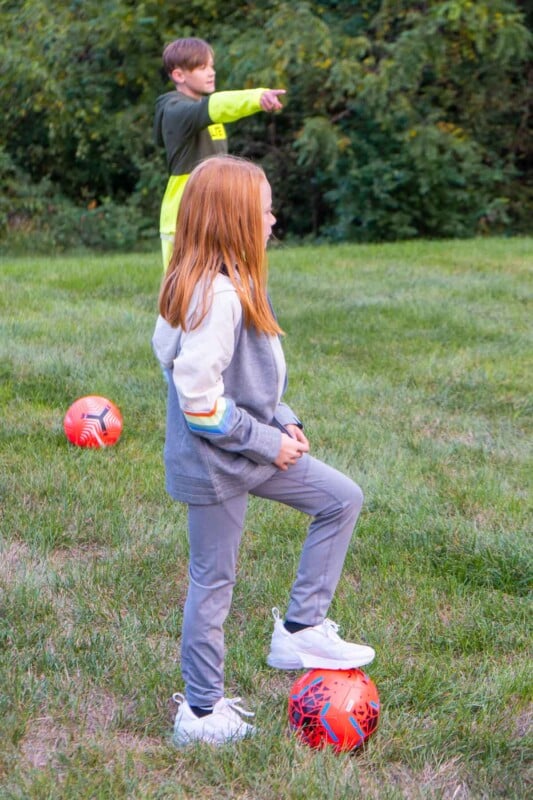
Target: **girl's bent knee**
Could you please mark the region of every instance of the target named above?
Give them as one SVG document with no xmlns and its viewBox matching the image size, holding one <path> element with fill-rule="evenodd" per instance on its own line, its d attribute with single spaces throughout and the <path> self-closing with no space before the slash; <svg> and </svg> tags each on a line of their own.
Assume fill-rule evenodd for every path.
<svg viewBox="0 0 533 800">
<path fill-rule="evenodd" d="M 358 515 L 361 510 L 364 501 L 364 497 L 362 489 L 355 482 L 351 482 L 351 485 L 349 495 L 347 499 L 349 505 L 353 510 Z"/>
</svg>

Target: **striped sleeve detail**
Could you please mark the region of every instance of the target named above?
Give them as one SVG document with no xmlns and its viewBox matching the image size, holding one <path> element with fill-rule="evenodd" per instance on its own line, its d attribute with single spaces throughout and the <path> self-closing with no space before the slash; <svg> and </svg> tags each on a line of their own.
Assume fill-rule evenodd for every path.
<svg viewBox="0 0 533 800">
<path fill-rule="evenodd" d="M 233 403 L 223 397 L 219 397 L 213 409 L 206 413 L 195 413 L 184 411 L 184 415 L 189 428 L 191 431 L 200 433 L 218 435 L 227 434 L 230 428 L 230 421 L 232 414 Z"/>
</svg>

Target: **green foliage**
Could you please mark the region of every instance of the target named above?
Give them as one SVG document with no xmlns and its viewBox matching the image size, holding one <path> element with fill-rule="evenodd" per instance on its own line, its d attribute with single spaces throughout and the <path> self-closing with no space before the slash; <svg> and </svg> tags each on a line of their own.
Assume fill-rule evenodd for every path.
<svg viewBox="0 0 533 800">
<path fill-rule="evenodd" d="M 243 81 L 253 68 L 253 53 L 260 52 L 259 39 L 266 35 L 268 46 L 263 78 L 290 88 L 288 107 L 271 128 L 270 149 L 263 159 L 283 180 L 273 184 L 281 207 L 278 215 L 282 228 L 297 233 L 317 232 L 342 239 L 376 240 L 423 236 L 463 235 L 526 228 L 531 210 L 531 194 L 526 181 L 528 84 L 524 70 L 532 40 L 515 5 L 507 2 L 456 2 L 402 3 L 365 3 L 355 15 L 352 3 L 321 3 L 279 4 L 263 30 L 239 36 L 229 46 L 236 73 Z M 245 153 L 244 133 L 236 135 Z"/>
<path fill-rule="evenodd" d="M 52 5 L 44 0 L 3 1 L 0 6 L 2 76 L 0 99 L 4 111 L 0 145 L 16 172 L 24 197 L 23 207 L 2 212 L 1 238 L 7 248 L 19 239 L 21 214 L 36 240 L 48 246 L 55 216 L 44 225 L 38 198 L 52 193 L 61 205 L 73 205 L 85 216 L 102 207 L 101 222 L 111 211 L 115 223 L 125 226 L 124 234 L 101 237 L 100 247 L 130 247 L 135 228 L 157 239 L 159 207 L 166 180 L 164 160 L 151 141 L 154 98 L 169 87 L 160 62 L 163 45 L 176 36 L 200 35 L 215 46 L 219 89 L 276 85 L 287 89 L 286 109 L 274 117 L 260 114 L 229 127 L 231 150 L 262 162 L 273 184 L 279 222 L 278 235 L 318 235 L 367 241 L 415 236 L 461 236 L 479 233 L 526 231 L 532 210 L 528 113 L 531 105 L 531 37 L 519 3 L 512 0 L 427 0 L 422 3 L 364 0 L 360 2 L 232 2 L 217 0 L 172 4 L 157 0 L 134 4 L 126 0 L 60 0 Z M 67 243 L 59 230 L 51 239 Z"/>
<path fill-rule="evenodd" d="M 333 181 L 336 187 L 327 193 L 328 199 L 337 210 L 334 223 L 328 228 L 330 235 L 339 239 L 356 239 L 364 241 L 391 240 L 420 236 L 467 236 L 476 231 L 484 232 L 504 227 L 509 220 L 506 214 L 507 200 L 496 195 L 499 171 L 484 171 L 481 147 L 476 142 L 464 139 L 444 125 L 421 125 L 402 134 L 380 129 L 367 136 L 372 124 L 363 118 L 360 122 L 359 135 L 353 146 L 355 150 L 340 158 L 337 167 L 338 180 Z"/>
<path fill-rule="evenodd" d="M 4 188 L 0 201 L 0 252 L 26 252 L 30 247 L 33 253 L 54 251 L 60 252 L 73 249 L 110 250 L 128 250 L 142 247 L 145 240 L 152 240 L 152 231 L 144 215 L 140 194 L 135 195 L 126 203 L 115 202 L 108 198 L 103 198 L 100 204 L 91 204 L 82 208 L 60 193 L 50 179 L 44 178 L 38 183 L 32 183 L 20 168 L 16 167 L 5 152 L 0 151 L 0 180 Z"/>
</svg>

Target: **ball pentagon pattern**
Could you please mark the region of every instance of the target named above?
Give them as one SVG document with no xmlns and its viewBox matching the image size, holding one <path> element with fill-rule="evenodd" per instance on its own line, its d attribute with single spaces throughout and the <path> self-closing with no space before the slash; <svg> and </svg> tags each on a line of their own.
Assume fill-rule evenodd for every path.
<svg viewBox="0 0 533 800">
<path fill-rule="evenodd" d="M 77 399 L 69 408 L 64 419 L 64 430 L 68 440 L 73 444 L 82 447 L 93 448 L 104 447 L 115 444 L 118 440 L 122 432 L 122 416 L 116 405 L 106 398 L 99 396 L 88 396 Z"/>
</svg>

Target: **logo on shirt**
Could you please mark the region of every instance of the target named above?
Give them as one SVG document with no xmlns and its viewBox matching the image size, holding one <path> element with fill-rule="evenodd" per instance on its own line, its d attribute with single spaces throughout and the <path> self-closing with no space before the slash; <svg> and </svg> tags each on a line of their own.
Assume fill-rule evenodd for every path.
<svg viewBox="0 0 533 800">
<path fill-rule="evenodd" d="M 213 124 L 207 127 L 212 140 L 223 140 L 227 139 L 225 129 L 223 124 Z"/>
</svg>

